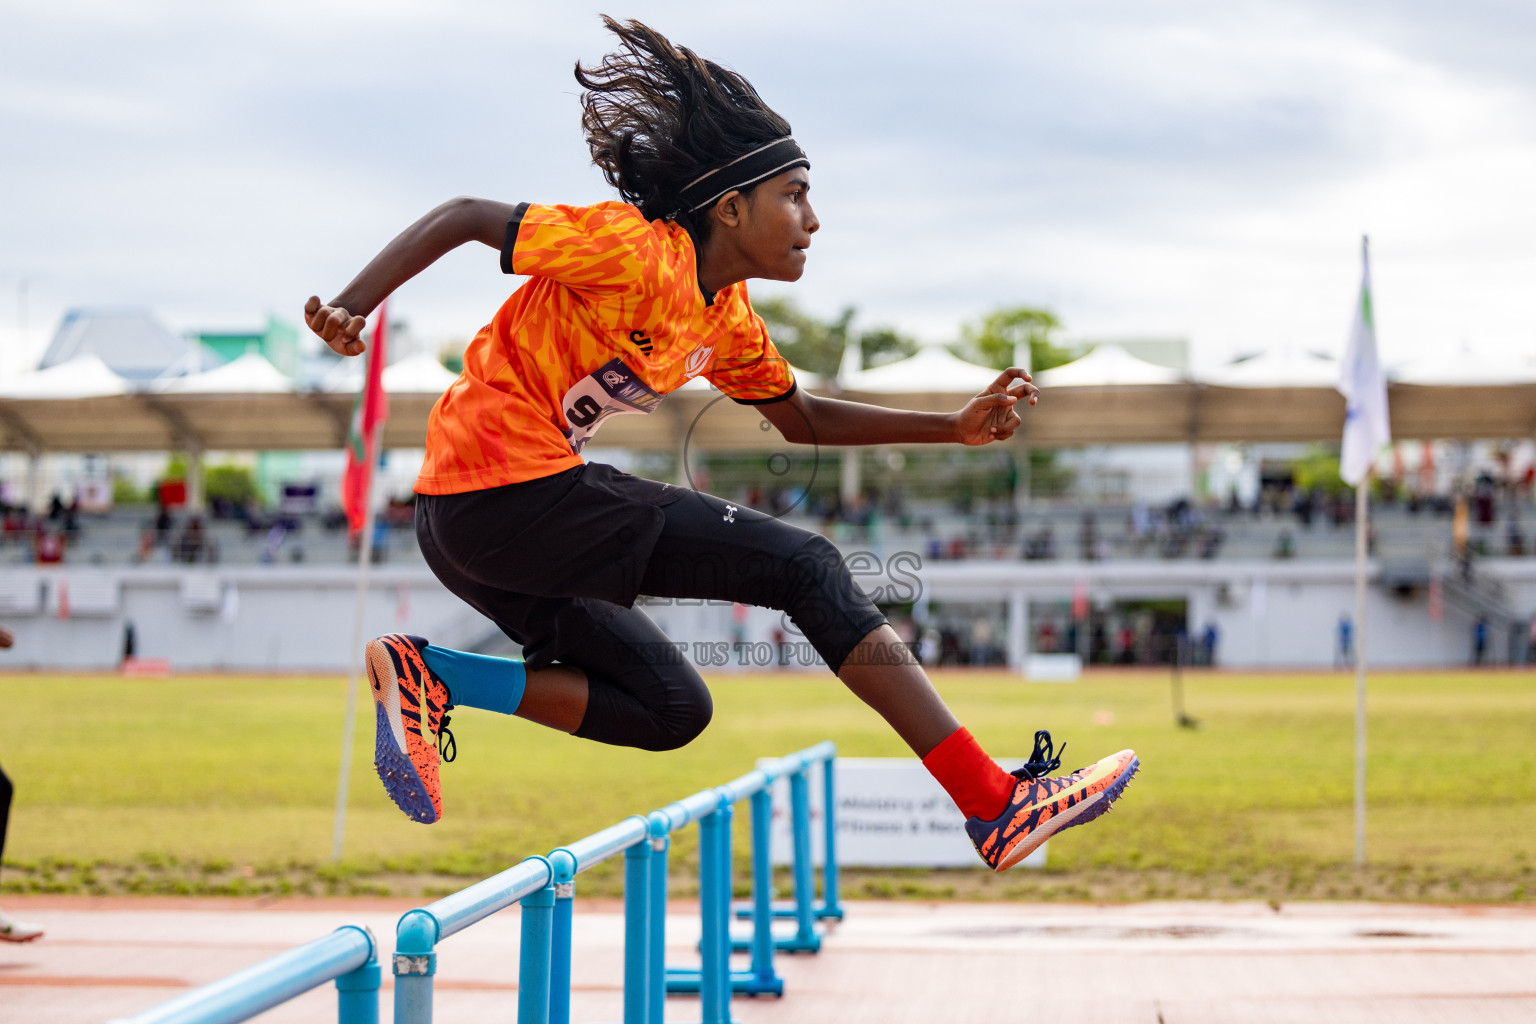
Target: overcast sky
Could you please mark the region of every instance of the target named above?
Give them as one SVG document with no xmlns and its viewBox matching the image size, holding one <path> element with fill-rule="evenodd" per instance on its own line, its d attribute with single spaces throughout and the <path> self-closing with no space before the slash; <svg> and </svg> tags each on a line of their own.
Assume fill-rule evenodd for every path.
<svg viewBox="0 0 1536 1024">
<path fill-rule="evenodd" d="M 1341 352 L 1359 276 L 1359 236 L 1371 233 L 1380 343 L 1389 362 L 1469 346 L 1527 359 L 1536 349 L 1536 10 L 1529 0 L 1331 2 L 1278 0 L 944 3 L 712 2 L 609 5 L 744 73 L 790 122 L 814 164 L 812 196 L 822 223 L 801 283 L 757 286 L 756 294 L 787 291 L 822 316 L 854 304 L 864 325 L 893 325 L 931 342 L 953 339 L 960 323 L 1001 305 L 1045 305 L 1079 338 L 1189 337 L 1198 365 L 1275 346 Z M 579 204 L 611 197 L 582 145 L 572 62 L 599 58 L 610 45 L 593 8 L 563 3 L 336 0 L 0 3 L 0 371 L 35 357 L 67 307 L 147 305 L 174 329 L 258 323 L 270 312 L 294 321 L 306 295 L 334 293 L 394 233 L 441 200 L 461 194 Z M 476 245 L 452 255 L 398 292 L 393 309 L 432 341 L 471 337 L 511 289 L 492 251 Z M 20 282 L 26 281 L 28 334 L 17 337 Z"/>
</svg>

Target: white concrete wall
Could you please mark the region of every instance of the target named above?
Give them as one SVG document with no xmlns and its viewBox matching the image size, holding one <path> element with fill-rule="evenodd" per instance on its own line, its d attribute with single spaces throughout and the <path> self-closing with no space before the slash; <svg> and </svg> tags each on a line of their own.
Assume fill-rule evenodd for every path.
<svg viewBox="0 0 1536 1024">
<path fill-rule="evenodd" d="M 11 602 L 0 600 L 0 620 L 17 634 L 16 647 L 0 655 L 0 667 L 105 668 L 118 664 L 122 651 L 125 622 L 134 623 L 138 657 L 169 659 L 174 669 L 305 670 L 341 671 L 347 667 L 354 611 L 355 571 L 340 567 L 261 567 L 245 569 L 0 570 L 0 588 Z M 365 617 L 366 636 L 395 631 L 419 633 L 448 644 L 468 644 L 494 629 L 489 622 L 449 593 L 423 568 L 372 567 Z M 14 593 L 42 593 L 32 615 L 17 610 Z M 69 596 L 70 616 L 59 618 L 60 583 Z M 103 598 L 92 610 L 89 600 L 115 587 L 115 609 Z M 200 593 L 210 598 L 196 607 L 189 606 L 187 598 Z"/>
<path fill-rule="evenodd" d="M 305 670 L 343 671 L 348 663 L 356 571 L 347 567 L 270 566 L 244 568 L 0 569 L 0 620 L 18 635 L 15 649 L 0 655 L 0 667 L 97 669 L 115 666 L 121 655 L 125 622 L 134 622 L 139 657 L 168 659 L 176 669 Z M 1220 632 L 1218 662 L 1231 667 L 1329 667 L 1334 659 L 1339 617 L 1354 610 L 1353 566 L 1343 562 L 1233 562 L 1052 563 L 942 562 L 905 566 L 895 575 L 861 571 L 858 582 L 868 591 L 900 601 L 1013 602 L 1013 627 L 1023 634 L 1028 601 L 1069 600 L 1080 580 L 1091 598 L 1178 598 L 1188 601 L 1192 631 L 1214 620 Z M 366 636 L 393 631 L 416 633 L 448 646 L 465 646 L 493 632 L 494 626 L 445 590 L 425 568 L 378 566 L 372 570 L 365 622 Z M 1470 657 L 1472 618 L 1447 604 L 1441 622 L 1431 621 L 1428 596 L 1420 590 L 1405 600 L 1373 586 L 1369 592 L 1368 655 L 1380 666 L 1463 665 Z M 737 631 L 729 604 L 660 602 L 644 609 L 670 636 L 691 645 L 731 645 Z M 1505 580 L 1512 602 L 1526 617 L 1536 613 L 1536 558 L 1485 562 L 1486 571 Z M 768 643 L 782 621 L 779 612 L 751 608 L 739 634 L 750 643 Z M 711 671 L 747 669 L 733 653 L 729 665 L 709 664 Z M 1024 649 L 1016 640 L 1008 645 L 1015 664 Z M 69 617 L 61 617 L 60 594 L 68 594 Z"/>
</svg>

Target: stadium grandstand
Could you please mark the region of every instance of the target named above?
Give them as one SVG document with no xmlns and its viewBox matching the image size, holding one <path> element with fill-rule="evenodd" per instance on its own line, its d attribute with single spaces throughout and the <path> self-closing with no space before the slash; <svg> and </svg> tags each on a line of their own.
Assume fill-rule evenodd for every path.
<svg viewBox="0 0 1536 1024">
<path fill-rule="evenodd" d="M 861 451 L 788 446 L 759 419 L 695 379 L 651 416 L 618 417 L 588 456 L 762 509 L 829 536 L 881 593 L 897 628 L 932 662 L 1027 667 L 1033 655 L 1069 655 L 1090 663 L 1203 663 L 1250 666 L 1328 665 L 1350 660 L 1354 507 L 1338 480 L 1334 450 L 1344 416 L 1334 360 L 1304 351 L 1263 353 L 1199 376 L 1188 371 L 1182 343 L 1131 341 L 1084 346 L 1081 357 L 1038 374 L 1045 398 L 1002 450 L 885 447 Z M 38 642 L 22 645 L 37 665 L 109 666 L 129 651 L 186 667 L 313 668 L 345 665 L 344 641 L 322 614 L 294 624 L 294 603 L 348 587 L 357 550 L 338 508 L 341 451 L 361 373 L 285 322 L 177 336 L 144 310 L 71 311 L 35 370 L 0 381 L 2 612 Z M 1465 359 L 1446 371 L 1399 367 L 1389 389 L 1395 444 L 1381 456 L 1372 516 L 1372 661 L 1381 665 L 1529 661 L 1536 598 L 1535 367 Z M 370 611 L 382 629 L 412 629 L 490 651 L 507 645 L 491 626 L 438 588 L 414 544 L 411 489 L 429 410 L 455 374 L 396 327 L 372 559 L 379 564 Z M 950 409 L 996 374 L 938 347 L 868 369 L 855 357 L 835 377 L 798 373 L 803 387 L 914 409 Z M 652 605 L 662 626 L 735 652 L 740 665 L 799 667 L 796 641 L 771 611 Z M 239 633 L 286 637 L 250 650 L 229 639 Z"/>
</svg>

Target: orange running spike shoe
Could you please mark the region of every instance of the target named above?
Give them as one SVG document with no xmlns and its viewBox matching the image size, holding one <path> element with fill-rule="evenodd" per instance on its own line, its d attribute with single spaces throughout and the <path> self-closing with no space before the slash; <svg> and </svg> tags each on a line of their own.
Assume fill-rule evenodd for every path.
<svg viewBox="0 0 1536 1024">
<path fill-rule="evenodd" d="M 1066 776 L 1041 777 L 1061 766 L 1047 731 L 1036 732 L 1035 749 L 1027 765 L 1011 773 L 1019 779 L 1008 807 L 991 822 L 970 816 L 964 825 L 981 858 L 998 873 L 1016 865 L 1057 832 L 1091 821 L 1110 810 L 1140 766 L 1133 750 L 1123 750 Z"/>
<path fill-rule="evenodd" d="M 410 819 L 423 823 L 434 823 L 442 817 L 439 760 L 452 762 L 456 752 L 446 712 L 452 709 L 446 687 L 430 673 L 421 654 L 425 638 L 391 633 L 368 642 L 364 654 L 376 710 L 375 768 L 389 796 Z M 428 737 L 422 733 L 422 700 L 426 701 Z"/>
</svg>

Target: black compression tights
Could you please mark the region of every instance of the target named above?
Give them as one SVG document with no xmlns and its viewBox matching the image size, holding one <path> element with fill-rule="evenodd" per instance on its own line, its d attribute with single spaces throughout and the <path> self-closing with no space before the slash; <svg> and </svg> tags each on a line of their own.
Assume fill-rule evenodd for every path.
<svg viewBox="0 0 1536 1024">
<path fill-rule="evenodd" d="M 587 709 L 576 735 L 597 741 L 652 750 L 675 749 L 694 739 L 710 721 L 713 703 L 702 679 L 671 639 L 642 611 L 592 597 L 534 597 L 493 583 L 484 563 L 445 550 L 487 518 L 485 497 L 453 496 L 418 504 L 418 536 L 428 562 L 444 584 L 525 646 L 530 670 L 558 663 L 583 669 L 589 682 Z M 823 537 L 708 495 L 689 492 L 661 507 L 665 521 L 642 576 L 639 592 L 659 598 L 737 602 L 782 610 L 834 672 L 865 636 L 885 622 L 883 615 L 857 587 L 834 546 Z"/>
</svg>

